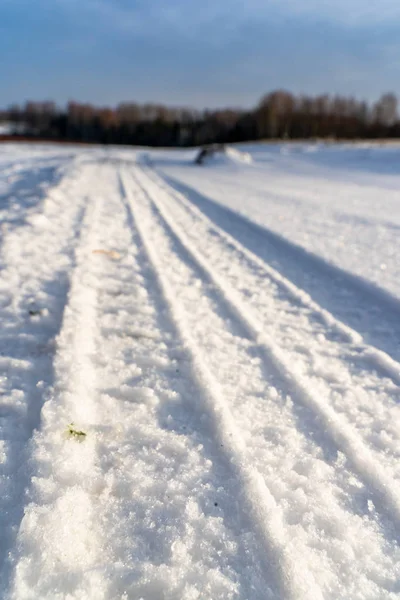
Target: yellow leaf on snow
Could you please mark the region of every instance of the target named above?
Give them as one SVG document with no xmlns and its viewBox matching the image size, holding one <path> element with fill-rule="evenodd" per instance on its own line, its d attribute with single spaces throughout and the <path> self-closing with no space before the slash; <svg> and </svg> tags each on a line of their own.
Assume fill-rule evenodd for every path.
<svg viewBox="0 0 400 600">
<path fill-rule="evenodd" d="M 118 252 L 111 250 L 100 249 L 92 250 L 93 254 L 100 254 L 108 256 L 114 260 L 118 260 L 122 257 L 121 256 Z"/>
</svg>

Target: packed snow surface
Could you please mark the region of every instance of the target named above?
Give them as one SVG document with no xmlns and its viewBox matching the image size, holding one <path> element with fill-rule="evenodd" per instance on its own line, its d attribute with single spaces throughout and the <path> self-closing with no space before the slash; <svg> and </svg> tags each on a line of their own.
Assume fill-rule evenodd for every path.
<svg viewBox="0 0 400 600">
<path fill-rule="evenodd" d="M 192 163 L 197 151 L 2 144 L 0 148 L 0 269 L 0 486 L 0 598 L 6 600 L 371 600 L 400 598 L 400 275 L 397 257 L 400 216 L 400 148 L 395 146 L 249 145 L 230 150 L 232 159 L 198 167 Z M 239 160 L 234 152 L 248 153 L 250 160 Z"/>
</svg>

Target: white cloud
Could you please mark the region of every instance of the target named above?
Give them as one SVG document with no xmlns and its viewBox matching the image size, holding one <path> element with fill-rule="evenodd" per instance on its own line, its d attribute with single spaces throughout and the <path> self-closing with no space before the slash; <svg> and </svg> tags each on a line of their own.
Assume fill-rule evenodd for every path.
<svg viewBox="0 0 400 600">
<path fill-rule="evenodd" d="M 346 27 L 359 28 L 372 25 L 400 23 L 400 0 L 382 0 L 368 3 L 363 0 L 218 0 L 156 0 L 39 0 L 38 5 L 53 7 L 57 5 L 60 9 L 76 15 L 78 19 L 107 27 L 112 30 L 134 34 L 156 33 L 161 30 L 189 37 L 193 32 L 206 30 L 216 24 L 222 28 L 236 30 L 245 22 L 268 23 L 279 17 L 309 19 L 313 21 L 323 20 Z M 27 2 L 29 0 L 13 0 L 14 4 Z M 0 4 L 10 2 L 10 0 L 0 0 Z"/>
<path fill-rule="evenodd" d="M 150 19 L 157 23 L 162 21 L 172 26 L 183 23 L 196 23 L 200 26 L 219 18 L 228 18 L 232 20 L 240 20 L 244 18 L 267 18 L 271 15 L 281 14 L 287 16 L 301 16 L 326 19 L 346 25 L 361 25 L 400 20 L 400 2 L 396 0 L 381 0 L 369 3 L 364 0 L 205 0 L 129 0 L 38 0 L 37 6 L 57 6 L 69 11 L 76 11 L 78 15 L 90 13 L 92 17 L 109 18 L 111 24 L 117 25 L 123 28 Z M 0 5 L 28 4 L 28 0 L 0 0 Z"/>
<path fill-rule="evenodd" d="M 248 0 L 243 4 L 245 11 L 253 14 L 257 13 L 266 16 L 270 10 L 290 16 L 303 16 L 326 19 L 335 22 L 339 22 L 345 25 L 354 25 L 358 24 L 362 25 L 380 22 L 391 22 L 395 19 L 400 19 L 400 3 L 396 0 L 379 0 L 379 2 L 365 2 L 365 0 Z"/>
</svg>

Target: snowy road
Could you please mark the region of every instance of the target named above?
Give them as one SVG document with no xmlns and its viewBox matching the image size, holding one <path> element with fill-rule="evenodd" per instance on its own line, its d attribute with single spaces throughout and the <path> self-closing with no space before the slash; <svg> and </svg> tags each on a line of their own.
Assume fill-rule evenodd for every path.
<svg viewBox="0 0 400 600">
<path fill-rule="evenodd" d="M 400 304 L 389 294 L 276 236 L 267 235 L 238 213 L 192 193 L 186 185 L 150 164 L 142 151 L 32 147 L 32 153 L 9 146 L 0 150 L 1 205 L 0 360 L 1 596 L 6 600 L 62 599 L 119 600 L 199 599 L 282 600 L 393 599 L 400 597 Z"/>
</svg>

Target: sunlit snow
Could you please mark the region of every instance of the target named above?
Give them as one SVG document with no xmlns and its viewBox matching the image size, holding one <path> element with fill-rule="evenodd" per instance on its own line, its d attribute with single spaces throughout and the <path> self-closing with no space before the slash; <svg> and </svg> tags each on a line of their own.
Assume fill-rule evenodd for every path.
<svg viewBox="0 0 400 600">
<path fill-rule="evenodd" d="M 199 166 L 194 163 L 197 150 L 156 150 L 16 144 L 1 144 L 0 149 L 1 276 L 0 281 L 0 529 L 1 598 L 9 600 L 225 600 L 396 599 L 400 593 L 400 412 L 400 269 L 397 258 L 400 217 L 400 148 L 395 145 L 249 144 L 233 148 Z"/>
</svg>

